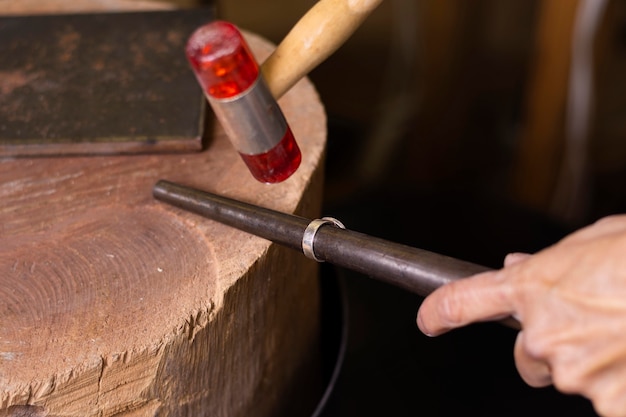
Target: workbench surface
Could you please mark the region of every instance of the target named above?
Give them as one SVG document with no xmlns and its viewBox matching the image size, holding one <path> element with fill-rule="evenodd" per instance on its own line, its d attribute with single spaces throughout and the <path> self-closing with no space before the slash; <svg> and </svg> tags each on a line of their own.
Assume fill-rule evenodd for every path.
<svg viewBox="0 0 626 417">
<path fill-rule="evenodd" d="M 313 217 L 319 214 L 327 120 L 314 87 L 308 80 L 302 80 L 279 101 L 304 156 L 299 170 L 282 184 L 268 185 L 255 181 L 217 123 L 210 125 L 206 149 L 200 152 L 157 155 L 17 158 L 0 158 L 0 415 L 25 410 L 52 415 L 100 416 L 105 415 L 233 415 L 254 408 L 254 415 L 268 415 L 276 410 L 300 377 L 315 368 L 318 328 L 317 265 L 298 253 L 276 247 L 266 241 L 157 202 L 152 198 L 152 186 L 162 178 L 282 211 Z M 253 34 L 246 35 L 261 62 L 273 47 Z M 0 9 L 15 2 L 0 2 Z"/>
</svg>

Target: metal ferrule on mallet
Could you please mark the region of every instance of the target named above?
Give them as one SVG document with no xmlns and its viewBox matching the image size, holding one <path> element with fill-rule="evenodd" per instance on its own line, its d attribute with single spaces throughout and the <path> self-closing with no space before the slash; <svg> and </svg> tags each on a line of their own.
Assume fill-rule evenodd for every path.
<svg viewBox="0 0 626 417">
<path fill-rule="evenodd" d="M 235 97 L 223 99 L 217 99 L 207 95 L 208 100 L 217 118 L 236 149 L 242 154 L 253 155 L 265 153 L 276 147 L 287 132 L 288 124 L 277 103 L 271 95 L 263 79 L 259 77 L 249 89 Z"/>
</svg>

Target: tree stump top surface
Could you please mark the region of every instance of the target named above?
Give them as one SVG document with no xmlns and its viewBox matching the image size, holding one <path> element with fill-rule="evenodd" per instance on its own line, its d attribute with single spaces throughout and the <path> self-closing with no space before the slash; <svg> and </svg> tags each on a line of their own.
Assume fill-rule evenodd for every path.
<svg viewBox="0 0 626 417">
<path fill-rule="evenodd" d="M 133 358 L 161 349 L 171 339 L 183 335 L 189 338 L 221 308 L 224 294 L 268 250 L 269 242 L 155 201 L 151 193 L 156 180 L 166 179 L 286 212 L 293 212 L 300 208 L 302 196 L 315 171 L 320 169 L 326 138 L 325 114 L 316 92 L 309 80 L 303 80 L 279 101 L 302 151 L 303 161 L 298 171 L 285 182 L 273 185 L 262 184 L 253 179 L 217 123 L 208 133 L 210 139 L 207 149 L 198 153 L 122 156 L 7 158 L 0 160 L 0 408 L 27 401 L 34 403 L 57 386 L 102 361 L 132 363 Z M 259 37 L 249 34 L 248 39 L 260 62 L 268 55 L 272 47 Z"/>
</svg>

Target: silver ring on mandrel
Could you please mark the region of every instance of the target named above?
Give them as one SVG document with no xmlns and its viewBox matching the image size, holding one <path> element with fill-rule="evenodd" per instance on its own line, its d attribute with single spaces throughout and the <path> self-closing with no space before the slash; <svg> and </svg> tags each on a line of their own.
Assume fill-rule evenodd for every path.
<svg viewBox="0 0 626 417">
<path fill-rule="evenodd" d="M 324 262 L 323 260 L 318 258 L 315 254 L 314 249 L 314 242 L 315 236 L 319 229 L 324 225 L 329 224 L 333 226 L 338 228 L 345 229 L 345 226 L 338 220 L 334 218 L 330 217 L 322 217 L 324 218 L 312 220 L 308 225 L 303 235 L 302 242 L 302 249 L 305 256 L 318 262 Z"/>
</svg>

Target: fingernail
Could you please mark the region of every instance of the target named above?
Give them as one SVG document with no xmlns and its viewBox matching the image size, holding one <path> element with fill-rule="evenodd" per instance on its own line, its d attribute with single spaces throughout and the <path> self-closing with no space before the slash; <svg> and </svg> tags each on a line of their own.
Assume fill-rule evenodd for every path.
<svg viewBox="0 0 626 417">
<path fill-rule="evenodd" d="M 504 266 L 510 266 L 522 261 L 530 257 L 532 255 L 525 253 L 517 252 L 513 252 L 506 255 L 504 261 Z"/>
<path fill-rule="evenodd" d="M 426 330 L 422 318 L 420 314 L 418 314 L 417 317 L 417 325 L 421 332 L 424 334 L 429 337 L 433 337 L 433 335 Z"/>
</svg>

